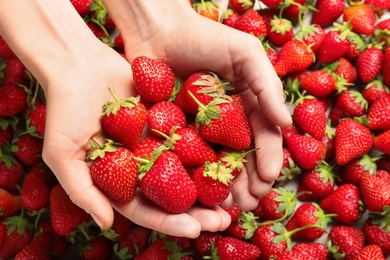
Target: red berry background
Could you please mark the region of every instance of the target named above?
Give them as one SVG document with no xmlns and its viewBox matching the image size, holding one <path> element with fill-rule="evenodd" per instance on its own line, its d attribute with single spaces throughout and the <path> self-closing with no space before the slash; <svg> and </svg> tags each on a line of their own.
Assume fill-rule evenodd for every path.
<svg viewBox="0 0 390 260">
<path fill-rule="evenodd" d="M 390 259 L 390 13 L 390 0 L 239 0 L 189 1 L 195 12 L 219 23 L 258 37 L 283 84 L 285 98 L 293 119 L 293 125 L 282 130 L 284 158 L 283 167 L 270 193 L 260 199 L 258 206 L 251 211 L 243 211 L 236 205 L 231 208 L 224 208 L 231 216 L 232 222 L 227 230 L 219 232 L 204 232 L 196 239 L 173 237 L 136 225 L 116 212 L 113 228 L 102 232 L 89 215 L 72 203 L 40 156 L 45 135 L 45 100 L 41 87 L 0 37 L 0 259 L 34 259 L 112 259 L 149 259 L 158 255 L 161 260 L 180 252 L 183 258 L 200 260 L 204 256 L 218 255 L 222 259 Z M 219 131 L 229 120 L 230 115 L 224 115 L 224 122 L 200 131 L 194 117 L 203 122 L 209 119 L 194 114 L 197 105 L 223 107 L 215 97 L 215 92 L 203 92 L 193 99 L 180 92 L 175 96 L 163 97 L 163 102 L 172 102 L 170 111 L 149 110 L 148 121 L 171 129 L 157 129 L 144 139 L 134 140 L 140 145 L 130 148 L 136 157 L 151 158 L 154 151 L 163 144 L 166 150 L 176 151 L 189 175 L 208 161 L 220 163 L 220 167 L 211 167 L 210 172 L 223 169 L 226 177 L 220 181 L 229 184 L 242 170 L 252 137 L 242 100 L 230 92 L 229 84 L 215 74 L 195 71 L 190 79 L 174 79 L 195 94 L 199 85 L 208 90 L 217 85 L 226 85 L 222 103 L 234 111 L 234 124 L 237 143 L 224 146 L 225 140 L 217 144 Z M 95 19 L 102 6 L 87 0 L 75 7 L 97 37 L 124 56 L 123 40 L 110 19 Z M 174 93 L 172 71 L 159 71 L 169 82 L 170 89 L 163 89 L 168 93 Z M 169 115 L 173 119 L 172 113 L 180 113 L 180 122 L 165 122 L 161 115 Z M 209 198 L 220 197 L 222 188 L 226 194 L 226 186 L 219 186 Z M 68 214 L 69 208 L 78 214 Z M 192 137 L 180 139 L 180 135 Z M 142 127 L 147 126 L 145 118 Z M 162 88 L 165 82 L 159 82 Z"/>
</svg>

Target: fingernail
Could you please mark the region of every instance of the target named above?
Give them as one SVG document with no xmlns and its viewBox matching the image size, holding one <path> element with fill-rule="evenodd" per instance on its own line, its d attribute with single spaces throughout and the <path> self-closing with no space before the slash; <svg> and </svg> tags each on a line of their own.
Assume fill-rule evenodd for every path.
<svg viewBox="0 0 390 260">
<path fill-rule="evenodd" d="M 91 215 L 93 219 L 98 226 L 102 228 L 102 222 L 98 216 L 93 213 L 91 213 Z"/>
</svg>

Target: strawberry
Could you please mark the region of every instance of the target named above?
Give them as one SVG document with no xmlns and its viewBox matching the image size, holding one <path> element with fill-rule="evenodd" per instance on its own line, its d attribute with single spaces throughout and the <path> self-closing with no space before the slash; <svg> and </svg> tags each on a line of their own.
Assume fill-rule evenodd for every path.
<svg viewBox="0 0 390 260">
<path fill-rule="evenodd" d="M 371 130 L 386 130 L 390 129 L 390 95 L 387 95 L 383 97 L 374 102 L 370 107 L 367 113 L 367 119 L 369 120 L 368 127 Z"/>
<path fill-rule="evenodd" d="M 0 188 L 4 189 L 11 193 L 16 194 L 17 194 L 18 190 L 17 186 L 21 186 L 24 175 L 24 170 L 22 164 L 17 160 L 10 154 L 4 154 L 0 149 L 0 156 L 1 154 L 0 163 Z"/>
<path fill-rule="evenodd" d="M 101 0 L 94 0 L 89 6 L 89 10 L 93 13 L 89 15 L 107 30 L 111 31 L 111 30 L 115 29 L 115 24 L 107 9 Z"/>
<path fill-rule="evenodd" d="M 261 225 L 256 229 L 252 238 L 250 242 L 258 247 L 261 251 L 260 260 L 272 259 L 276 259 L 287 250 L 287 242 L 285 241 L 277 242 L 273 240 L 280 234 L 275 231 L 277 224 L 268 224 L 266 225 Z"/>
<path fill-rule="evenodd" d="M 93 1 L 94 0 L 70 0 L 71 3 L 74 7 L 80 16 L 84 17 L 90 13 L 90 6 Z"/>
<path fill-rule="evenodd" d="M 1 63 L 0 64 L 0 81 L 2 85 L 13 85 L 24 84 L 26 80 L 26 69 L 23 63 L 17 58 L 12 58 L 5 60 Z"/>
<path fill-rule="evenodd" d="M 184 259 L 185 258 L 181 258 L 185 256 L 187 252 L 183 252 L 183 249 L 179 243 L 170 238 L 159 238 L 153 242 L 141 253 L 137 255 L 132 259 L 137 260 L 160 259 L 169 259 L 173 257 L 174 258 Z"/>
<path fill-rule="evenodd" d="M 0 188 L 0 210 L 1 208 L 0 215 L 0 220 L 3 220 L 17 213 L 21 210 L 22 206 L 20 196 L 13 194 L 2 188 Z"/>
<path fill-rule="evenodd" d="M 122 236 L 117 239 L 118 245 L 118 250 L 121 251 L 125 248 L 128 248 L 127 253 L 127 255 L 133 255 L 141 253 L 147 248 L 148 244 L 148 240 L 151 234 L 151 230 L 147 228 L 140 226 L 135 226 L 131 228 L 130 228 L 127 233 L 123 236 Z"/>
<path fill-rule="evenodd" d="M 240 217 L 235 221 L 231 222 L 228 228 L 224 231 L 224 235 L 233 237 L 241 240 L 245 240 L 247 241 L 252 237 L 255 230 L 258 226 L 258 221 L 257 223 L 258 216 L 256 216 L 253 212 L 249 211 L 241 211 Z"/>
<path fill-rule="evenodd" d="M 192 97 L 189 94 L 190 91 L 202 104 L 206 105 L 212 101 L 216 97 L 225 97 L 225 91 L 233 88 L 230 83 L 219 79 L 218 75 L 214 73 L 207 71 L 201 71 L 193 73 L 185 80 L 175 98 L 174 103 L 182 109 L 186 113 L 195 115 L 198 111 L 198 105 Z"/>
<path fill-rule="evenodd" d="M 228 7 L 232 9 L 238 13 L 242 13 L 246 10 L 253 7 L 255 1 L 253 0 L 229 0 L 228 3 Z"/>
<path fill-rule="evenodd" d="M 266 53 L 267 57 L 270 61 L 273 66 L 276 62 L 278 55 L 278 51 L 272 46 L 271 45 L 268 40 L 266 40 L 262 42 L 263 47 Z"/>
<path fill-rule="evenodd" d="M 312 25 L 304 26 L 300 27 L 298 31 L 295 34 L 295 38 L 300 40 L 304 42 L 308 46 L 309 46 L 314 54 L 316 54 L 321 43 L 325 36 L 325 32 L 323 28 L 320 25 L 316 24 L 310 24 Z"/>
<path fill-rule="evenodd" d="M 316 2 L 315 7 L 318 11 L 313 12 L 312 18 L 311 19 L 311 23 L 320 25 L 323 28 L 333 24 L 343 13 L 345 6 L 346 5 L 344 0 L 319 0 L 317 1 Z"/>
<path fill-rule="evenodd" d="M 251 34 L 260 39 L 264 39 L 265 38 L 267 34 L 267 30 L 266 25 L 262 17 L 255 9 L 251 8 L 245 10 L 241 16 L 241 17 L 237 22 L 235 26 L 235 28 L 241 31 Z"/>
<path fill-rule="evenodd" d="M 274 65 L 275 70 L 279 76 L 284 76 L 289 73 L 300 71 L 308 68 L 314 61 L 314 54 L 310 48 L 302 41 L 296 39 L 292 39 L 294 40 L 287 41 L 281 48 L 279 52 L 278 57 Z"/>
<path fill-rule="evenodd" d="M 112 246 L 110 240 L 107 238 L 103 236 L 99 236 L 97 237 L 92 239 L 84 244 L 80 244 L 81 250 L 81 256 L 83 260 L 91 260 L 100 258 L 101 259 L 108 259 L 112 256 L 113 252 Z"/>
<path fill-rule="evenodd" d="M 128 233 L 133 224 L 131 220 L 123 215 L 121 213 L 114 209 L 114 220 L 112 225 L 111 228 L 115 233 L 116 238 L 118 239 Z"/>
<path fill-rule="evenodd" d="M 274 46 L 279 47 L 283 46 L 285 43 L 293 39 L 294 30 L 291 21 L 284 18 L 280 18 L 276 16 L 275 16 L 271 19 L 270 23 L 270 27 L 267 31 L 267 38 Z"/>
<path fill-rule="evenodd" d="M 221 16 L 220 21 L 221 23 L 232 28 L 235 28 L 236 24 L 240 18 L 241 17 L 240 14 L 233 9 L 231 8 L 229 8 L 223 12 Z"/>
<path fill-rule="evenodd" d="M 334 91 L 343 89 L 343 84 L 335 75 L 328 71 L 320 69 L 316 69 L 303 78 L 300 83 L 300 87 L 304 90 L 310 95 L 314 96 L 318 98 L 323 98 L 328 96 Z"/>
<path fill-rule="evenodd" d="M 370 5 L 378 16 L 384 15 L 383 14 L 386 10 L 390 9 L 390 1 L 388 0 L 365 0 L 364 3 Z"/>
<path fill-rule="evenodd" d="M 324 244 L 316 242 L 297 242 L 292 248 L 293 251 L 297 251 L 303 253 L 305 256 L 307 260 L 326 260 L 327 258 L 328 252 L 327 248 Z"/>
<path fill-rule="evenodd" d="M 296 165 L 290 152 L 287 148 L 283 147 L 283 163 L 278 177 L 275 182 L 276 185 L 279 186 L 283 185 L 284 183 L 294 179 L 294 178 L 302 173 L 302 171 L 298 165 Z"/>
<path fill-rule="evenodd" d="M 215 99 L 207 105 L 202 104 L 196 97 L 189 92 L 192 97 L 198 103 L 199 111 L 196 116 L 196 128 L 199 134 L 205 139 L 210 142 L 223 145 L 229 147 L 239 150 L 246 149 L 251 145 L 252 135 L 252 131 L 247 118 L 235 104 L 226 99 L 215 98 Z"/>
<path fill-rule="evenodd" d="M 227 168 L 223 164 L 216 162 L 206 162 L 205 164 L 197 168 L 192 175 L 193 180 L 197 189 L 197 200 L 207 207 L 211 208 L 223 202 L 227 198 L 230 193 L 232 181 L 234 177 L 231 173 L 231 169 Z"/>
<path fill-rule="evenodd" d="M 109 134 L 110 138 L 122 143 L 127 149 L 134 150 L 138 146 L 145 126 L 147 121 L 147 110 L 141 101 L 140 103 L 140 97 L 130 97 L 124 100 L 116 98 L 116 95 L 110 91 L 115 100 L 114 102 L 108 102 L 103 106 L 102 125 L 105 131 Z"/>
<path fill-rule="evenodd" d="M 229 168 L 232 172 L 230 173 L 234 176 L 235 176 L 239 175 L 241 171 L 245 168 L 247 160 L 246 157 L 249 153 L 253 152 L 253 150 L 236 150 L 231 148 L 225 147 L 224 147 L 220 149 L 216 155 L 217 156 L 217 160 L 222 163 L 225 167 Z"/>
<path fill-rule="evenodd" d="M 216 240 L 220 239 L 222 236 L 222 234 L 218 232 L 202 231 L 201 231 L 199 236 L 191 240 L 191 242 L 194 252 L 197 256 L 202 256 L 200 257 L 206 256 L 210 254 L 211 247 L 215 244 Z"/>
<path fill-rule="evenodd" d="M 31 240 L 31 242 L 22 249 L 16 254 L 14 258 L 15 260 L 32 259 L 51 259 L 51 240 L 50 236 L 46 233 L 40 233 Z"/>
<path fill-rule="evenodd" d="M 148 110 L 147 115 L 147 122 L 149 129 L 157 130 L 168 136 L 173 127 L 186 127 L 187 121 L 184 112 L 180 108 L 180 107 L 175 104 L 171 102 L 165 101 L 160 102 L 156 103 Z M 153 135 L 157 133 L 152 131 Z M 158 133 L 157 136 L 161 136 Z"/>
<path fill-rule="evenodd" d="M 390 197 L 386 195 L 389 190 L 390 186 L 390 182 L 382 179 L 377 176 L 366 173 L 361 177 L 360 186 L 361 192 L 364 203 L 367 209 L 371 212 L 380 212 L 384 211 L 385 207 L 390 207 Z"/>
<path fill-rule="evenodd" d="M 380 246 L 374 244 L 370 244 L 363 247 L 361 251 L 352 259 L 357 260 L 367 260 L 374 259 L 381 260 L 385 260 L 382 250 Z"/>
<path fill-rule="evenodd" d="M 360 80 L 364 83 L 368 83 L 372 81 L 380 74 L 382 67 L 384 55 L 381 49 L 377 47 L 373 46 L 366 49 L 361 53 L 360 54 L 357 59 L 357 69 L 359 76 Z"/>
<path fill-rule="evenodd" d="M 221 208 L 229 214 L 231 219 L 231 222 L 237 221 L 241 215 L 242 210 L 241 209 L 238 204 L 239 203 L 235 203 L 231 206 L 227 206 L 221 205 Z M 255 213 L 254 211 L 253 213 Z"/>
<path fill-rule="evenodd" d="M 7 118 L 3 117 L 0 117 L 0 147 L 2 147 L 7 143 L 11 143 L 15 133 L 17 122 L 18 121 L 17 117 L 11 117 Z"/>
<path fill-rule="evenodd" d="M 336 106 L 342 110 L 342 114 L 340 119 L 343 118 L 352 118 L 362 116 L 366 113 L 368 107 L 368 103 L 367 102 L 359 91 L 349 89 L 341 92 L 337 97 L 335 106 Z"/>
<path fill-rule="evenodd" d="M 123 147 L 117 147 L 114 145 L 112 140 L 106 140 L 106 143 L 101 144 L 94 139 L 95 143 L 90 143 L 94 151 L 88 155 L 88 159 L 94 160 L 91 169 L 91 176 L 96 186 L 97 186 L 107 195 L 112 199 L 124 202 L 130 201 L 134 196 L 137 185 L 137 164 L 135 160 L 133 160 L 133 153 L 129 150 Z"/>
<path fill-rule="evenodd" d="M 384 19 L 378 22 L 377 23 L 375 26 L 374 36 L 374 40 L 380 44 L 384 44 L 384 46 L 386 46 L 390 44 L 390 19 L 388 18 L 389 19 Z M 383 1 L 388 1 L 386 0 L 385 0 Z"/>
<path fill-rule="evenodd" d="M 210 1 L 205 1 L 203 0 L 201 1 L 192 5 L 194 10 L 199 14 L 205 17 L 215 21 L 218 22 L 219 18 L 219 11 L 218 7 L 214 2 Z"/>
<path fill-rule="evenodd" d="M 299 199 L 303 201 L 315 199 L 319 199 L 323 198 L 327 196 L 333 192 L 335 188 L 335 176 L 333 172 L 333 168 L 325 162 L 321 162 L 313 170 L 309 171 L 304 171 L 301 180 L 298 185 L 297 192 L 300 194 Z"/>
<path fill-rule="evenodd" d="M 280 7 L 283 8 L 283 16 L 289 20 L 295 22 L 302 18 L 301 16 L 305 17 L 307 14 L 309 9 L 310 3 L 306 0 L 292 0 L 294 1 L 289 1 L 285 2 L 283 6 Z"/>
<path fill-rule="evenodd" d="M 38 175 L 34 174 L 28 174 L 25 178 L 23 184 L 20 197 L 21 197 L 21 201 L 24 208 L 29 211 L 38 211 L 48 206 L 49 204 L 49 199 L 50 191 L 48 186 L 40 179 Z"/>
<path fill-rule="evenodd" d="M 325 134 L 326 126 L 326 111 L 322 105 L 319 100 L 312 96 L 306 96 L 297 100 L 293 113 L 293 118 L 295 122 L 300 128 L 311 136 L 317 139 L 321 140 Z"/>
<path fill-rule="evenodd" d="M 58 184 L 51 189 L 49 200 L 50 206 L 50 218 L 53 229 L 56 233 L 62 236 L 68 236 L 71 232 L 76 231 L 78 226 L 82 223 L 87 222 L 91 220 L 91 216 L 82 209 L 72 202 L 68 195 L 66 193 L 62 186 Z"/>
<path fill-rule="evenodd" d="M 147 137 L 140 141 L 139 145 L 138 146 L 133 152 L 134 157 L 142 158 L 151 159 L 151 156 L 156 149 L 162 145 L 163 145 L 163 141 L 160 139 L 154 136 L 147 136 Z"/>
<path fill-rule="evenodd" d="M 299 238 L 303 239 L 314 240 L 319 238 L 323 235 L 326 230 L 328 224 L 330 223 L 332 215 L 328 214 L 328 215 L 323 211 L 317 203 L 311 202 L 307 202 L 298 206 L 295 211 L 291 217 L 287 222 L 285 226 L 288 231 L 291 231 L 295 229 L 303 229 L 292 234 L 291 238 Z"/>
<path fill-rule="evenodd" d="M 359 4 L 353 5 L 346 7 L 343 14 L 343 21 L 348 23 L 352 25 L 352 31 L 353 31 L 359 34 L 372 35 L 374 32 L 376 20 L 375 12 L 371 6 L 367 4 Z"/>
<path fill-rule="evenodd" d="M 4 86 L 0 86 L 0 98 L 2 101 L 0 104 L 0 115 L 1 117 L 5 117 L 14 116 L 20 113 L 24 108 L 26 104 L 27 93 L 26 92 L 23 88 L 16 85 L 2 85 Z"/>
<path fill-rule="evenodd" d="M 237 259 L 248 260 L 252 259 L 254 260 L 259 258 L 261 251 L 257 246 L 251 243 L 247 242 L 232 237 L 226 236 L 216 239 L 214 246 L 215 250 L 215 254 L 218 259 Z"/>
<path fill-rule="evenodd" d="M 380 219 L 375 218 L 371 217 L 368 217 L 364 223 L 363 226 L 363 232 L 367 242 L 367 244 L 374 244 L 379 245 L 382 250 L 385 257 L 389 256 L 390 254 L 390 233 L 388 229 L 388 225 L 383 226 Z"/>
<path fill-rule="evenodd" d="M 337 187 L 333 192 L 324 198 L 320 199 L 319 204 L 322 209 L 327 213 L 331 213 L 336 214 L 335 219 L 344 224 L 352 224 L 357 222 L 360 218 L 363 212 L 363 208 L 361 204 L 361 197 L 359 189 L 356 185 L 352 184 L 343 184 Z"/>
<path fill-rule="evenodd" d="M 175 77 L 173 72 L 171 68 L 162 60 L 154 59 L 144 56 L 139 56 L 134 59 L 131 63 L 135 88 L 141 97 L 147 101 L 155 103 L 161 101 L 168 100 L 172 95 L 174 90 L 175 84 Z"/>
<path fill-rule="evenodd" d="M 339 75 L 344 79 L 345 79 L 348 84 L 353 84 L 358 78 L 358 74 L 357 70 L 353 64 L 350 61 L 343 57 L 342 57 L 327 65 L 331 72 L 333 72 L 337 75 Z"/>
<path fill-rule="evenodd" d="M 187 127 L 179 128 L 174 127 L 171 132 L 171 135 L 166 137 L 165 145 L 169 147 L 179 158 L 184 166 L 192 166 L 197 167 L 203 165 L 207 162 L 212 162 L 216 161 L 217 157 L 216 153 L 207 141 L 191 127 Z"/>
<path fill-rule="evenodd" d="M 338 173 L 341 183 L 351 183 L 357 185 L 361 184 L 360 183 L 361 177 L 362 177 L 364 173 L 374 174 L 377 170 L 377 166 L 375 162 L 381 157 L 377 157 L 373 158 L 366 154 L 362 156 L 354 159 L 348 162 L 348 163 L 341 167 L 340 172 Z"/>
<path fill-rule="evenodd" d="M 363 96 L 366 100 L 367 101 L 369 106 L 371 105 L 378 99 L 389 94 L 390 93 L 388 87 L 384 85 L 382 81 L 380 80 L 375 80 L 365 85 L 361 92 Z"/>
<path fill-rule="evenodd" d="M 27 133 L 22 133 L 15 138 L 14 137 L 13 143 L 15 151 L 14 154 L 22 163 L 28 166 L 32 166 L 42 161 L 41 154 L 42 154 L 43 146 L 43 139 L 41 138 L 36 137 Z"/>
<path fill-rule="evenodd" d="M 335 151 L 336 161 L 338 165 L 344 165 L 353 159 L 361 156 L 368 152 L 371 148 L 373 143 L 373 139 L 370 131 L 367 127 L 353 119 L 345 119 L 340 122 L 336 127 L 335 144 Z"/>
<path fill-rule="evenodd" d="M 374 140 L 373 147 L 378 150 L 384 153 L 389 154 L 390 154 L 390 129 L 388 130 L 378 134 L 374 137 Z"/>
<path fill-rule="evenodd" d="M 335 61 L 340 58 L 344 56 L 348 51 L 350 43 L 345 35 L 338 30 L 331 30 L 326 33 L 318 49 L 316 58 L 318 62 L 326 64 Z"/>
<path fill-rule="evenodd" d="M 185 212 L 192 206 L 197 198 L 197 191 L 194 183 L 186 171 L 179 158 L 176 154 L 171 151 L 164 151 L 154 160 L 150 161 L 144 160 L 147 163 L 139 168 L 140 173 L 139 177 L 140 183 L 140 187 L 146 197 L 147 197 L 168 212 L 173 214 Z"/>
<path fill-rule="evenodd" d="M 296 162 L 298 166 L 305 170 L 312 170 L 317 166 L 318 162 L 322 160 L 325 155 L 325 145 L 321 141 L 309 136 L 298 134 L 291 134 L 287 136 L 286 135 L 285 139 L 287 146 L 291 153 L 295 162 Z"/>
<path fill-rule="evenodd" d="M 377 169 L 380 170 L 384 170 L 390 172 L 390 155 L 383 155 L 377 160 L 376 165 L 377 163 Z"/>
<path fill-rule="evenodd" d="M 29 244 L 32 240 L 34 235 L 33 228 L 32 224 L 25 218 L 21 216 L 13 216 L 8 218 L 2 222 L 6 226 L 7 232 L 7 237 L 0 246 L 0 259 L 8 259 L 13 257 L 21 250 Z"/>
<path fill-rule="evenodd" d="M 45 132 L 46 118 L 46 105 L 40 105 L 31 110 L 28 114 L 28 118 L 26 121 L 27 125 L 28 124 L 27 128 L 31 127 L 35 127 L 34 128 L 33 132 L 37 134 L 39 138 L 40 137 L 43 137 Z"/>
<path fill-rule="evenodd" d="M 363 231 L 359 227 L 353 226 L 339 225 L 331 228 L 328 235 L 329 247 L 330 253 L 333 257 L 337 258 L 339 257 L 343 257 L 343 259 L 352 259 L 361 252 L 364 246 L 364 238 Z"/>
</svg>

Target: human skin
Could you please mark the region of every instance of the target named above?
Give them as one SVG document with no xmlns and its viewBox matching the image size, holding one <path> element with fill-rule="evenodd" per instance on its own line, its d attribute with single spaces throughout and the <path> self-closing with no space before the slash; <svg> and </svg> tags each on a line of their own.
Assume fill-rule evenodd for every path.
<svg viewBox="0 0 390 260">
<path fill-rule="evenodd" d="M 238 202 L 243 209 L 251 209 L 257 205 L 258 197 L 266 193 L 279 173 L 282 162 L 282 142 L 279 126 L 289 126 L 291 118 L 284 105 L 281 82 L 274 72 L 258 40 L 251 36 L 223 26 L 196 14 L 184 0 L 176 1 L 109 0 L 104 2 L 124 38 L 127 60 L 96 38 L 67 0 L 38 0 L 34 1 L 4 0 L 0 2 L 0 33 L 27 68 L 40 83 L 45 93 L 47 105 L 47 114 L 43 153 L 43 159 L 54 173 L 74 203 L 89 213 L 102 228 L 109 228 L 113 221 L 113 207 L 137 224 L 172 235 L 194 237 L 202 230 L 214 231 L 223 230 L 230 224 L 230 217 L 219 207 L 212 209 L 194 207 L 185 213 L 172 215 L 168 214 L 147 200 L 139 190 L 131 203 L 112 202 L 94 185 L 90 175 L 90 168 L 85 159 L 90 147 L 89 143 L 92 136 L 103 138 L 100 120 L 102 105 L 113 98 L 109 92 L 108 87 L 121 99 L 135 94 L 129 61 L 140 55 L 162 59 L 170 65 L 176 74 L 183 77 L 196 70 L 212 70 L 223 78 L 236 82 L 237 92 L 244 98 L 255 138 L 255 146 L 259 148 L 248 163 L 247 168 L 234 183 L 231 196 L 226 204 Z M 183 32 L 193 32 L 185 37 Z"/>
</svg>

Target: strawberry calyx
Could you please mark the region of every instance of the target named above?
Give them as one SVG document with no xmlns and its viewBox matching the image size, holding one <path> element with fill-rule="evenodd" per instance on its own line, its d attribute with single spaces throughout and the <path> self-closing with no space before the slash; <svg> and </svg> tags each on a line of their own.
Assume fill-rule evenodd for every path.
<svg viewBox="0 0 390 260">
<path fill-rule="evenodd" d="M 334 246 L 332 242 L 329 238 L 326 245 L 328 249 L 328 251 L 334 258 L 335 259 L 344 259 L 346 254 L 345 252 L 340 253 L 339 250 L 340 249 L 339 246 L 335 245 Z"/>
<path fill-rule="evenodd" d="M 260 148 L 256 148 L 254 149 L 246 150 L 242 150 L 240 151 L 231 149 L 231 150 L 221 152 L 225 155 L 220 159 L 224 164 L 224 165 L 233 170 L 237 170 L 240 171 L 245 168 L 245 164 L 247 161 L 246 156 L 251 153 L 259 149 Z"/>
<path fill-rule="evenodd" d="M 383 211 L 384 212 L 370 212 L 370 214 L 374 216 L 372 220 L 372 223 L 376 225 L 379 225 L 380 228 L 385 230 L 386 232 L 390 232 L 390 206 L 384 206 Z"/>
<path fill-rule="evenodd" d="M 110 152 L 115 152 L 117 149 L 117 143 L 110 139 L 105 139 L 105 143 L 101 143 L 94 137 L 92 137 L 92 142 L 91 140 L 90 145 L 93 150 L 92 152 L 87 155 L 87 159 L 94 160 L 99 157 L 102 158 L 105 156 L 105 153 Z"/>
<path fill-rule="evenodd" d="M 288 103 L 291 104 L 293 104 L 296 100 L 297 95 L 298 97 L 302 95 L 300 91 L 301 91 L 299 79 L 295 78 L 287 77 L 287 78 L 284 83 L 284 97 L 287 101 L 289 99 Z"/>
<path fill-rule="evenodd" d="M 107 21 L 107 18 L 109 18 L 109 14 L 106 8 L 102 2 L 101 0 L 95 0 L 89 4 L 89 10 L 93 12 L 94 13 L 93 15 L 94 19 L 100 23 L 100 24 L 105 25 Z"/>
<path fill-rule="evenodd" d="M 207 1 L 201 0 L 200 2 L 196 3 L 193 4 L 193 8 L 195 8 L 198 12 L 202 12 L 207 11 L 211 13 L 213 10 L 218 9 L 217 5 L 212 1 Z"/>
<path fill-rule="evenodd" d="M 272 20 L 271 18 L 270 25 L 272 26 L 271 31 L 278 33 L 282 35 L 286 34 L 289 31 L 293 28 L 292 22 L 291 21 L 284 18 L 279 18 L 279 17 L 275 15 L 273 18 Z"/>
<path fill-rule="evenodd" d="M 279 176 L 276 180 L 277 184 L 276 184 L 278 187 L 283 186 L 286 182 L 294 179 L 294 178 L 302 173 L 302 169 L 298 166 L 292 158 L 288 158 L 288 167 L 282 167 L 281 171 L 279 172 L 281 173 Z"/>
<path fill-rule="evenodd" d="M 22 235 L 24 234 L 26 229 L 34 230 L 34 228 L 32 224 L 28 221 L 28 219 L 23 216 L 23 207 L 22 209 L 22 213 L 21 215 L 17 215 L 6 218 L 3 222 L 4 225 L 8 226 L 7 236 L 8 234 L 8 236 L 13 232 L 16 230 L 17 230 L 18 234 Z"/>
<path fill-rule="evenodd" d="M 228 186 L 231 182 L 234 177 L 232 174 L 232 169 L 225 167 L 222 163 L 218 162 L 206 162 L 205 164 L 205 168 L 203 172 L 203 176 L 212 178 L 213 180 L 217 180 L 223 184 Z"/>
<path fill-rule="evenodd" d="M 317 209 L 317 211 L 312 214 L 318 219 L 316 223 L 314 224 L 318 227 L 323 230 L 326 230 L 328 223 L 329 223 L 333 220 L 330 218 L 337 216 L 337 214 L 329 213 L 330 214 L 325 214 L 325 213 L 317 203 L 313 202 L 312 203 Z"/>
<path fill-rule="evenodd" d="M 179 140 L 183 137 L 175 133 L 178 127 L 174 126 L 170 131 L 170 136 L 167 135 L 160 131 L 156 129 L 151 129 L 151 131 L 156 133 L 162 136 L 165 140 L 163 145 L 165 145 L 171 150 L 173 150 L 175 148 L 174 146 L 177 140 Z"/>
<path fill-rule="evenodd" d="M 192 83 L 194 85 L 198 86 L 202 86 L 202 88 L 197 92 L 216 98 L 216 97 L 223 98 L 227 98 L 226 94 L 225 96 L 226 91 L 233 90 L 234 88 L 233 83 L 228 81 L 221 81 L 218 76 L 214 73 L 210 71 L 207 71 L 208 74 L 202 75 L 199 79 Z"/>
<path fill-rule="evenodd" d="M 254 212 L 248 211 L 243 211 L 242 209 L 241 214 L 237 221 L 242 222 L 242 228 L 246 230 L 246 231 L 244 238 L 246 239 L 248 239 L 252 238 L 255 231 L 258 226 L 258 224 L 257 219 L 260 218 L 253 213 Z"/>
<path fill-rule="evenodd" d="M 138 176 L 139 180 L 143 180 L 142 179 L 145 175 L 152 167 L 154 163 L 163 152 L 170 149 L 167 145 L 163 144 L 161 145 L 155 149 L 151 156 L 151 159 L 141 158 L 137 157 L 133 157 L 133 158 L 138 164 L 138 170 L 139 174 Z"/>
<path fill-rule="evenodd" d="M 115 101 L 114 102 L 108 101 L 103 107 L 103 112 L 102 116 L 108 116 L 111 114 L 116 115 L 116 114 L 122 106 L 123 107 L 132 109 L 133 108 L 140 102 L 140 96 L 133 97 L 133 96 L 126 99 L 120 99 L 112 92 L 111 88 L 108 88 L 111 94 Z"/>
</svg>

